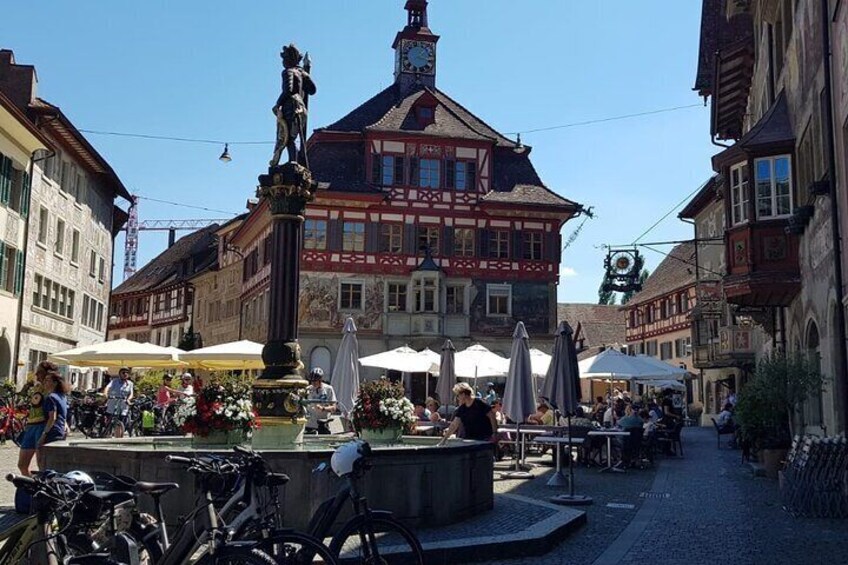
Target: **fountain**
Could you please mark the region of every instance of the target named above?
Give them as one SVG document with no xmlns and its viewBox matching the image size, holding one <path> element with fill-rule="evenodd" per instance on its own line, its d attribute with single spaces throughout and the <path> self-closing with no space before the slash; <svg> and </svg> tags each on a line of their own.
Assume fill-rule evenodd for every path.
<svg viewBox="0 0 848 565">
<path fill-rule="evenodd" d="M 288 474 L 292 482 L 280 492 L 285 524 L 303 530 L 319 504 L 336 493 L 338 479 L 331 473 L 312 473 L 321 462 L 328 463 L 335 446 L 351 438 L 346 436 L 303 436 L 306 419 L 302 401 L 307 383 L 301 373 L 303 367 L 297 337 L 297 311 L 302 233 L 305 206 L 313 197 L 315 186 L 307 162 L 305 139 L 307 98 L 316 91 L 309 75 L 308 54 L 301 69 L 299 52 L 293 45 L 283 48 L 283 91 L 274 108 L 278 126 L 276 148 L 267 173 L 260 176 L 257 196 L 268 199 L 273 219 L 272 260 L 268 338 L 262 354 L 266 369 L 253 385 L 253 400 L 262 424 L 251 439 L 254 448 L 262 452 L 274 470 Z M 362 485 L 372 507 L 389 510 L 411 527 L 445 525 L 475 516 L 494 507 L 492 445 L 484 442 L 453 440 L 438 446 L 438 438 L 409 436 L 399 444 L 373 447 L 373 466 Z M 75 439 L 49 444 L 45 449 L 47 467 L 61 472 L 76 469 L 126 475 L 152 481 L 174 481 L 182 487 L 162 499 L 166 514 L 174 523 L 194 508 L 194 484 L 192 475 L 164 461 L 166 454 L 189 456 L 194 454 L 227 451 L 193 448 L 189 437 L 146 437 L 122 439 Z M 279 165 L 283 149 L 288 152 L 289 162 Z"/>
</svg>

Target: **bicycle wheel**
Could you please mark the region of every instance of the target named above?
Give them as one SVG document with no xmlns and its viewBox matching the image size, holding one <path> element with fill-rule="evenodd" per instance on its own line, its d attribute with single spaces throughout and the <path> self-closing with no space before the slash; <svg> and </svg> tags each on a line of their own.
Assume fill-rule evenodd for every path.
<svg viewBox="0 0 848 565">
<path fill-rule="evenodd" d="M 20 447 L 21 436 L 24 430 L 24 424 L 18 418 L 13 418 L 10 423 L 9 428 L 9 432 L 11 435 L 11 439 L 14 444 L 18 447 Z"/>
<path fill-rule="evenodd" d="M 357 516 L 346 524 L 342 528 L 332 539 L 329 548 L 339 564 L 349 564 L 384 565 L 391 564 L 424 565 L 423 548 L 414 533 L 401 523 L 391 517 L 373 516 L 369 520 L 362 516 Z M 369 528 L 373 535 L 373 546 L 369 536 Z"/>
<path fill-rule="evenodd" d="M 328 548 L 321 543 L 321 541 L 309 535 L 297 532 L 288 532 L 283 534 L 275 535 L 269 539 L 261 541 L 261 549 L 273 558 L 278 565 L 307 565 L 313 563 L 322 563 L 326 565 L 335 565 L 337 562 Z M 317 556 L 319 561 L 314 561 Z"/>
<path fill-rule="evenodd" d="M 276 565 L 274 559 L 261 550 L 254 548 L 228 548 L 224 547 L 219 549 L 214 557 L 207 554 L 202 557 L 197 563 L 197 565 Z"/>
</svg>

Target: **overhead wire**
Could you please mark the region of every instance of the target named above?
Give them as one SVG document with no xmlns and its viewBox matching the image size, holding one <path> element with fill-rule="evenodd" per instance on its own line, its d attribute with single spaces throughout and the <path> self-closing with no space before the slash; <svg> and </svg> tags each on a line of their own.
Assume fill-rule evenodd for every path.
<svg viewBox="0 0 848 565">
<path fill-rule="evenodd" d="M 158 199 L 146 196 L 136 195 L 137 198 L 146 200 L 175 206 L 195 209 L 212 212 L 234 215 L 238 215 L 238 212 L 235 212 L 222 210 L 176 202 Z"/>
</svg>

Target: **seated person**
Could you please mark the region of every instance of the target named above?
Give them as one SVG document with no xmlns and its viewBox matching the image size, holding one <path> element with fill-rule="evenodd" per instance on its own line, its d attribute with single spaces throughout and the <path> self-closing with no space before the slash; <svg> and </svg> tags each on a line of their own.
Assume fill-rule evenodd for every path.
<svg viewBox="0 0 848 565">
<path fill-rule="evenodd" d="M 602 422 L 603 426 L 608 428 L 614 426 L 617 420 L 614 408 L 613 408 L 612 404 L 606 408 L 603 415 Z"/>
<path fill-rule="evenodd" d="M 736 426 L 733 417 L 733 405 L 728 401 L 724 406 L 722 411 L 718 414 L 717 423 L 721 431 L 729 430 L 731 431 L 735 430 Z"/>
<path fill-rule="evenodd" d="M 419 422 L 430 422 L 431 413 L 423 404 L 417 403 L 414 406 L 414 413 L 416 417 Z"/>
<path fill-rule="evenodd" d="M 624 430 L 628 430 L 632 428 L 643 428 L 644 424 L 642 418 L 638 416 L 630 405 L 627 405 L 625 409 L 625 416 L 618 421 L 618 425 Z"/>
<path fill-rule="evenodd" d="M 655 401 L 651 401 L 649 405 L 649 412 L 652 422 L 655 424 L 662 419 L 664 415 L 661 408 Z"/>
<path fill-rule="evenodd" d="M 656 429 L 656 423 L 652 419 L 648 410 L 642 409 L 639 413 L 639 417 L 643 420 L 644 437 L 647 437 L 655 433 Z"/>
<path fill-rule="evenodd" d="M 527 423 L 539 425 L 554 426 L 554 413 L 546 403 L 542 403 L 537 406 L 537 412 L 527 417 Z"/>
<path fill-rule="evenodd" d="M 429 413 L 429 421 L 433 423 L 440 423 L 445 421 L 439 412 L 440 407 L 440 403 L 436 399 L 432 397 L 428 397 L 425 401 L 425 406 Z"/>
</svg>

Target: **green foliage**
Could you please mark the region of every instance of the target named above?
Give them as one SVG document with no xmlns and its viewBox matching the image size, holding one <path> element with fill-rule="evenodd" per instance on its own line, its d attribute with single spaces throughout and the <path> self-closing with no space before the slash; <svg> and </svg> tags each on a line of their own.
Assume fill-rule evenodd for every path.
<svg viewBox="0 0 848 565">
<path fill-rule="evenodd" d="M 135 391 L 135 395 L 155 396 L 157 391 L 163 382 L 163 377 L 166 371 L 160 370 L 151 370 L 146 372 L 134 380 Z"/>
<path fill-rule="evenodd" d="M 0 383 L 0 399 L 12 399 L 16 394 L 16 390 L 14 382 L 9 380 L 7 380 Z"/>
<path fill-rule="evenodd" d="M 623 305 L 628 303 L 636 293 L 635 291 L 631 290 L 622 294 L 621 301 L 620 303 Z M 640 285 L 644 285 L 645 281 L 650 277 L 650 271 L 646 269 L 642 269 L 639 278 Z M 644 262 L 640 257 L 640 264 Z"/>
<path fill-rule="evenodd" d="M 793 414 L 814 392 L 821 389 L 824 380 L 818 368 L 818 363 L 808 356 L 797 353 L 786 355 L 781 352 L 762 357 L 757 363 L 754 374 L 750 381 L 744 385 L 738 395 L 735 414 L 742 438 L 750 443 L 755 449 L 788 447 L 791 443 Z"/>
<path fill-rule="evenodd" d="M 187 332 L 182 335 L 178 344 L 178 348 L 186 351 L 190 351 L 201 347 L 200 338 L 200 334 L 194 333 L 193 324 L 188 327 Z"/>
<path fill-rule="evenodd" d="M 608 282 L 608 277 L 605 276 L 599 288 L 598 294 L 599 298 L 598 303 L 600 305 L 615 305 L 615 293 L 611 290 L 605 290 L 604 287 Z"/>
</svg>

